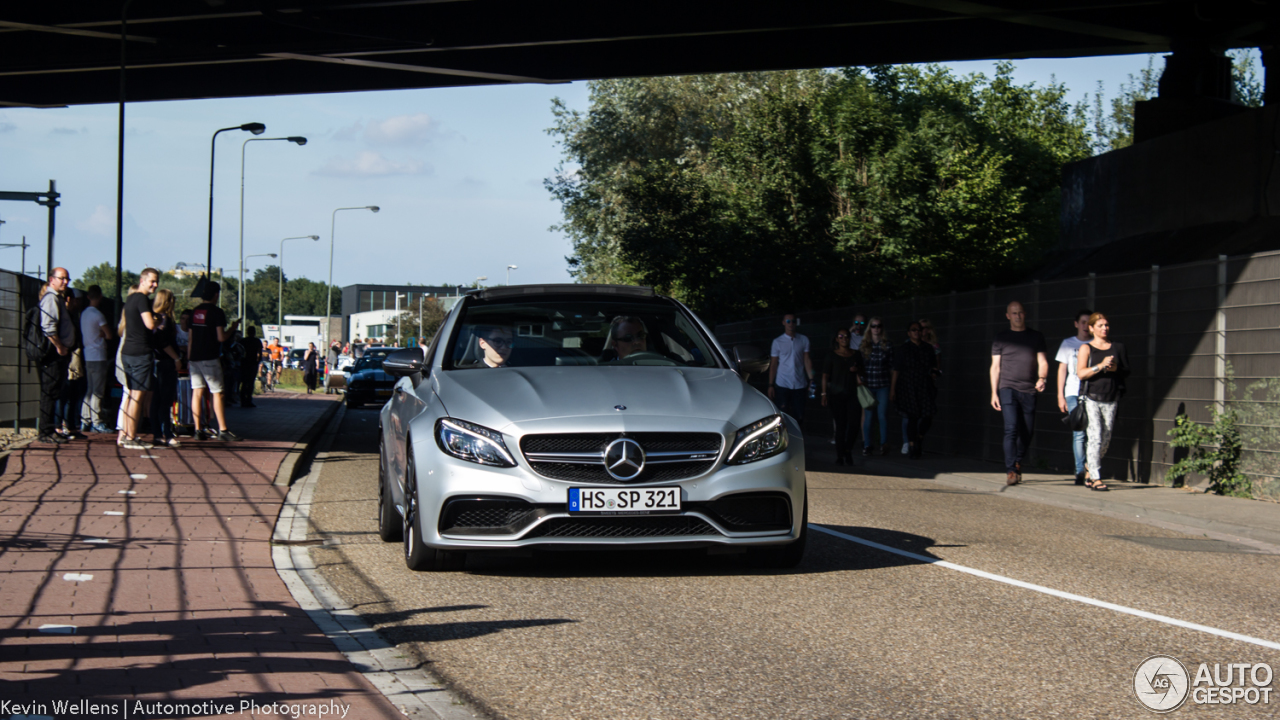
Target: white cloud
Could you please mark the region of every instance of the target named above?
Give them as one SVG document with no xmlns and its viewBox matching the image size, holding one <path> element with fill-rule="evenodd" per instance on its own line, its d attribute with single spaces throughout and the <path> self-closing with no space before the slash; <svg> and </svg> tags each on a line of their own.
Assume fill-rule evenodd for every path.
<svg viewBox="0 0 1280 720">
<path fill-rule="evenodd" d="M 363 128 L 363 123 L 358 121 L 350 125 L 339 129 L 333 133 L 332 139 L 336 141 L 350 141 L 355 140 Z"/>
<path fill-rule="evenodd" d="M 115 216 L 115 210 L 104 205 L 97 205 L 89 217 L 76 223 L 76 227 L 85 232 L 96 235 L 114 236 L 116 227 Z"/>
<path fill-rule="evenodd" d="M 437 134 L 437 123 L 428 115 L 424 113 L 395 116 L 382 120 L 371 121 L 364 130 L 364 140 L 372 145 L 395 145 L 399 146 L 423 144 Z"/>
<path fill-rule="evenodd" d="M 432 170 L 431 166 L 420 160 L 411 159 L 403 162 L 395 162 L 376 152 L 364 151 L 354 158 L 333 157 L 323 166 L 312 173 L 316 175 L 343 177 L 372 177 L 402 175 L 415 175 L 430 174 Z"/>
</svg>

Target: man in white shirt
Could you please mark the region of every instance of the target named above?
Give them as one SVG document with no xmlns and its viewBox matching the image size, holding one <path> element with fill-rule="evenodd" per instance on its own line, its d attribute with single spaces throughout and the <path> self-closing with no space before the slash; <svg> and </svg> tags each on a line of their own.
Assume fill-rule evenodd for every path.
<svg viewBox="0 0 1280 720">
<path fill-rule="evenodd" d="M 867 322 L 863 314 L 860 313 L 855 315 L 849 329 L 850 335 L 850 348 L 856 351 L 859 349 L 864 335 L 867 329 Z"/>
<path fill-rule="evenodd" d="M 1092 311 L 1082 309 L 1076 313 L 1074 324 L 1077 331 L 1076 335 L 1063 340 L 1055 357 L 1058 367 L 1057 383 L 1058 393 L 1058 406 L 1061 412 L 1067 413 L 1074 409 L 1079 401 L 1080 380 L 1077 374 L 1077 354 L 1080 347 L 1093 339 L 1087 322 Z M 1073 431 L 1073 447 L 1075 463 L 1075 480 L 1077 485 L 1084 485 L 1085 463 L 1086 431 Z"/>
<path fill-rule="evenodd" d="M 84 344 L 84 357 L 88 390 L 83 401 L 81 411 L 83 427 L 99 433 L 105 433 L 114 431 L 103 422 L 100 409 L 112 363 L 107 341 L 115 337 L 115 330 L 100 309 L 103 301 L 103 294 L 99 285 L 92 285 L 86 293 L 89 304 L 80 314 L 81 332 Z"/>
<path fill-rule="evenodd" d="M 808 338 L 795 332 L 799 321 L 794 314 L 787 313 L 783 318 L 784 333 L 772 342 L 768 396 L 775 400 L 781 411 L 792 416 L 798 423 L 802 423 L 808 396 L 808 386 L 813 377 L 813 368 L 809 353 L 810 345 Z"/>
</svg>

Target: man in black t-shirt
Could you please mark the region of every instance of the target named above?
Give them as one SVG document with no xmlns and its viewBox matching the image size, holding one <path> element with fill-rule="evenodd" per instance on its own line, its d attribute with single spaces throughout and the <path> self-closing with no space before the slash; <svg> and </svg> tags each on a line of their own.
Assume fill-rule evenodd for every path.
<svg viewBox="0 0 1280 720">
<path fill-rule="evenodd" d="M 258 374 L 263 350 L 263 342 L 257 336 L 257 327 L 249 326 L 245 331 L 245 336 L 239 341 L 244 350 L 243 358 L 240 367 L 240 398 L 242 407 L 252 408 L 256 406 L 252 401 L 256 379 Z"/>
<path fill-rule="evenodd" d="M 127 449 L 152 449 L 152 444 L 143 442 L 137 438 L 142 418 L 150 406 L 154 362 L 152 332 L 157 325 L 149 297 L 158 287 L 159 271 L 153 268 L 146 268 L 141 273 L 138 285 L 124 302 L 123 313 L 125 331 L 120 352 L 120 361 L 125 378 L 127 396 L 122 400 L 123 420 L 117 444 Z"/>
<path fill-rule="evenodd" d="M 1007 476 L 1007 486 L 1021 483 L 1021 463 L 1030 444 L 1034 428 L 1034 417 L 1037 393 L 1044 391 L 1048 373 L 1048 364 L 1045 339 L 1040 332 L 1027 328 L 1025 311 L 1021 303 L 1014 301 L 1007 306 L 1006 316 L 1010 322 L 1010 329 L 998 332 L 993 342 L 990 375 L 992 408 L 1003 413 L 1004 427 L 1003 447 Z"/>
<path fill-rule="evenodd" d="M 240 440 L 238 436 L 227 429 L 224 406 L 224 375 L 220 358 L 222 346 L 232 335 L 239 324 L 239 319 L 226 328 L 226 316 L 217 303 L 220 292 L 220 284 L 211 281 L 207 283 L 202 303 L 192 311 L 192 323 L 188 348 L 190 377 L 192 388 L 192 408 L 197 439 L 211 439 Z M 212 404 L 218 427 L 217 432 L 205 426 L 204 399 L 206 389 L 212 394 Z"/>
</svg>

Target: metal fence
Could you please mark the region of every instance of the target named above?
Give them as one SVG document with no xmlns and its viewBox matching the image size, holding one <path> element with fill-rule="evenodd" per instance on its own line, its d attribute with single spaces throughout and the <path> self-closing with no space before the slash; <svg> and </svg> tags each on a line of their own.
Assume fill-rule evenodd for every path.
<svg viewBox="0 0 1280 720">
<path fill-rule="evenodd" d="M 995 332 L 1007 326 L 1005 307 L 1015 299 L 1025 304 L 1029 326 L 1044 332 L 1049 348 L 1052 382 L 1058 371 L 1052 360 L 1062 339 L 1075 333 L 1072 324 L 1076 311 L 1087 308 L 1107 313 L 1114 338 L 1126 345 L 1133 368 L 1103 469 L 1105 476 L 1167 485 L 1166 473 L 1177 458 L 1167 433 L 1181 412 L 1197 422 L 1212 422 L 1211 407 L 1238 411 L 1245 445 L 1244 470 L 1252 477 L 1254 497 L 1280 501 L 1280 303 L 1280 253 L 1263 253 L 1119 274 L 1091 274 L 1087 277 L 800 313 L 803 333 L 810 337 L 816 369 L 829 350 L 836 328 L 848 327 L 855 312 L 884 318 L 893 342 L 902 343 L 909 320 L 927 318 L 934 322 L 942 348 L 938 411 L 926 450 L 994 460 L 1002 459 L 1003 420 L 989 405 L 990 346 Z M 1061 422 L 1053 384 L 1039 401 L 1030 464 L 1036 468 L 1069 471 L 1073 464 L 1070 435 Z M 725 345 L 748 343 L 766 346 L 782 330 L 778 316 L 717 326 L 717 336 Z M 891 421 L 891 439 L 898 437 L 898 423 Z M 823 426 L 810 422 L 810 433 Z"/>
<path fill-rule="evenodd" d="M 35 367 L 28 363 L 22 348 L 23 319 L 26 310 L 36 304 L 41 283 L 39 279 L 0 269 L 0 428 L 34 427 L 39 413 L 39 377 Z"/>
</svg>

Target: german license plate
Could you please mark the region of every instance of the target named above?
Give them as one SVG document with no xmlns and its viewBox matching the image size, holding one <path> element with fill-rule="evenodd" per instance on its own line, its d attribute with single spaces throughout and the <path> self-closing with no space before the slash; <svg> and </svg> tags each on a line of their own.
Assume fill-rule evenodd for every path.
<svg viewBox="0 0 1280 720">
<path fill-rule="evenodd" d="M 391 389 L 377 389 L 376 394 L 380 397 L 389 397 L 393 394 Z"/>
<path fill-rule="evenodd" d="M 604 488 L 569 488 L 568 510 L 570 514 L 646 514 L 664 512 L 677 512 L 681 510 L 681 495 L 679 487 L 655 487 L 651 488 L 622 489 Z"/>
</svg>

